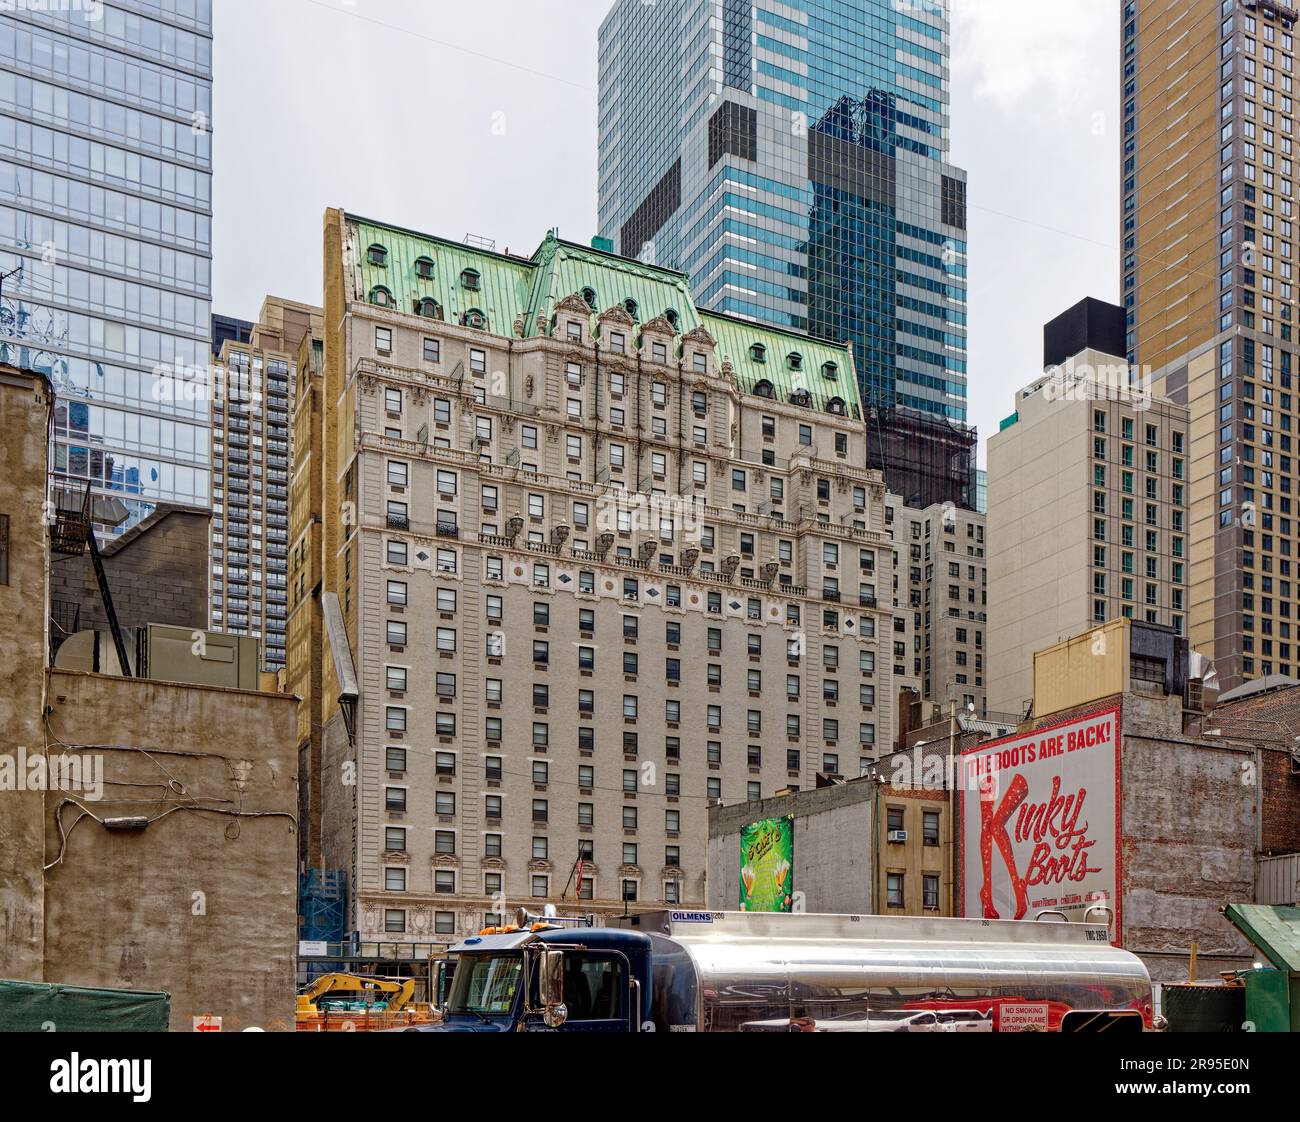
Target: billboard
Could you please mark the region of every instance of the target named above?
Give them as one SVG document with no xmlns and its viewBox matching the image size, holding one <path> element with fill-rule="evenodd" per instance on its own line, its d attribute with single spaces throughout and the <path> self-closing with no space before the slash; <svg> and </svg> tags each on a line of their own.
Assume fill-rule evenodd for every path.
<svg viewBox="0 0 1300 1122">
<path fill-rule="evenodd" d="M 970 918 L 1035 920 L 1044 911 L 1062 912 L 1071 921 L 1082 921 L 1090 908 L 1101 905 L 1112 912 L 1093 912 L 1091 922 L 1112 922 L 1112 941 L 1121 943 L 1120 712 L 1113 708 L 1029 733 L 971 747 L 962 753 L 957 785 L 962 846 L 959 895 L 961 914 Z"/>
<path fill-rule="evenodd" d="M 740 894 L 740 910 L 752 912 L 791 912 L 793 900 L 793 816 L 762 820 L 741 829 Z"/>
</svg>

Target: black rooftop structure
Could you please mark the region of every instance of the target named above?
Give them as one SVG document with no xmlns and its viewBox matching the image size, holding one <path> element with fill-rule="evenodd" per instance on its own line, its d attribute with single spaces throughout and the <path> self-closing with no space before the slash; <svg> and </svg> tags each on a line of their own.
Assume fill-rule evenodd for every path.
<svg viewBox="0 0 1300 1122">
<path fill-rule="evenodd" d="M 1127 355 L 1125 310 L 1121 307 L 1089 296 L 1045 325 L 1044 330 L 1044 369 L 1058 366 L 1089 348 L 1111 356 Z"/>
<path fill-rule="evenodd" d="M 248 344 L 251 340 L 254 324 L 248 321 L 217 314 L 212 314 L 212 351 L 214 357 L 219 357 L 224 342 L 229 341 L 239 344 Z"/>
</svg>

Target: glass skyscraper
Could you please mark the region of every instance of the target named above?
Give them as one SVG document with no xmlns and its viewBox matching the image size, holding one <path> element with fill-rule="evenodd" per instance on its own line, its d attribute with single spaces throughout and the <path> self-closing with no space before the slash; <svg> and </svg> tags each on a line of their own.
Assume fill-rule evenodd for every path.
<svg viewBox="0 0 1300 1122">
<path fill-rule="evenodd" d="M 211 104 L 211 0 L 67 0 L 0 5 L 0 274 L 5 274 L 0 312 L 0 360 L 46 372 L 58 393 L 54 439 L 54 470 L 123 499 L 132 515 L 121 531 L 148 515 L 159 501 L 210 507 L 208 367 L 210 362 Z"/>
<path fill-rule="evenodd" d="M 967 428 L 966 174 L 949 163 L 948 21 L 945 0 L 761 0 L 617 0 L 600 29 L 599 229 L 621 253 L 687 271 L 700 303 L 714 311 L 771 323 L 853 346 L 869 422 L 872 466 L 883 467 L 892 488 L 914 503 L 975 503 L 973 435 Z"/>
</svg>

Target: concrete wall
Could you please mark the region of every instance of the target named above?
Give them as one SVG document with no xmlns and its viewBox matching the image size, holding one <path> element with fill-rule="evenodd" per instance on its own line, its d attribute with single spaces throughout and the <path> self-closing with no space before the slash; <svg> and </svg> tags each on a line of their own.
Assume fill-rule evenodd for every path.
<svg viewBox="0 0 1300 1122">
<path fill-rule="evenodd" d="M 296 934 L 297 770 L 294 740 L 295 699 L 286 695 L 232 691 L 55 671 L 50 673 L 50 728 L 65 745 L 111 745 L 76 754 L 100 758 L 105 782 L 102 802 L 74 796 L 96 818 L 146 815 L 151 822 L 143 832 L 109 832 L 74 805 L 64 805 L 61 820 L 67 843 L 61 860 L 46 876 L 46 980 L 79 985 L 164 990 L 172 994 L 172 1030 L 189 1031 L 196 1014 L 220 1015 L 226 1031 L 251 1027 L 288 1030 L 293 1027 Z M 61 851 L 56 794 L 49 795 L 45 844 L 51 862 Z"/>
<path fill-rule="evenodd" d="M 740 902 L 740 832 L 743 827 L 763 819 L 793 814 L 793 892 L 803 895 L 803 910 L 812 913 L 872 914 L 871 879 L 874 784 L 856 783 L 709 810 L 707 906 L 716 910 L 737 910 Z"/>
<path fill-rule="evenodd" d="M 0 691 L 0 749 L 9 768 L 16 768 L 19 749 L 38 754 L 43 746 L 42 720 L 47 613 L 45 574 L 48 562 L 48 536 L 42 516 L 51 397 L 45 378 L 0 366 L 0 514 L 8 517 L 8 583 L 0 583 L 0 667 L 4 667 L 4 687 Z M 44 922 L 41 886 L 44 840 L 41 826 L 44 797 L 42 791 L 17 790 L 12 780 L 0 787 L 0 977 L 42 981 Z"/>
</svg>

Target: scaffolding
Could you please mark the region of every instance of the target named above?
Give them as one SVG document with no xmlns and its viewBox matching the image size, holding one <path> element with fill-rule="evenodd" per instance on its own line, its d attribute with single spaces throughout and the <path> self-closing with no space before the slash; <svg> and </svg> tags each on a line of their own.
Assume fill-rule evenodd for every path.
<svg viewBox="0 0 1300 1122">
<path fill-rule="evenodd" d="M 937 504 L 951 503 L 960 509 L 976 510 L 978 502 L 977 457 L 978 436 L 975 430 L 943 419 L 901 409 L 873 406 L 867 412 L 868 468 L 883 471 L 888 490 L 902 497 L 908 507 L 922 509 Z"/>
<path fill-rule="evenodd" d="M 300 876 L 299 897 L 300 939 L 312 942 L 342 942 L 345 937 L 346 915 L 346 879 L 344 871 L 311 868 Z"/>
</svg>

